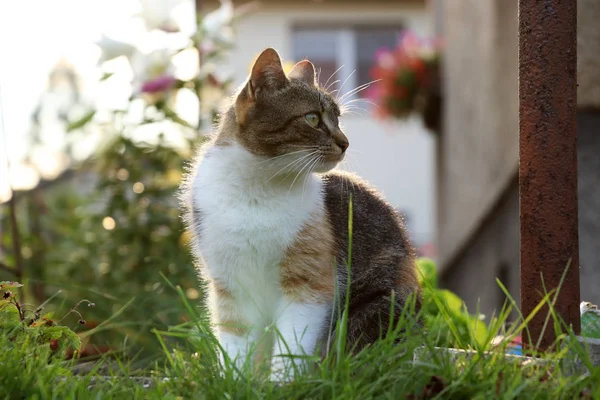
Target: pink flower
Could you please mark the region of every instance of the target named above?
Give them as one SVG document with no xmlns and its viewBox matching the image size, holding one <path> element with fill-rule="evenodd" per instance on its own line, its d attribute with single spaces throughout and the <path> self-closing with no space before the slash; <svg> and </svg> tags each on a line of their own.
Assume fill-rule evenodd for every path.
<svg viewBox="0 0 600 400">
<path fill-rule="evenodd" d="M 402 48 L 408 54 L 413 55 L 417 53 L 420 46 L 421 46 L 423 41 L 416 35 L 410 31 L 406 31 L 401 34 L 399 42 L 399 48 Z"/>
<path fill-rule="evenodd" d="M 377 62 L 382 68 L 387 69 L 392 69 L 397 66 L 396 65 L 396 61 L 392 52 L 383 50 L 379 50 L 376 54 L 376 58 Z"/>
<path fill-rule="evenodd" d="M 377 51 L 375 55 L 375 62 L 370 72 L 372 77 L 377 81 L 368 92 L 369 97 L 380 106 L 377 111 L 377 115 L 383 118 L 392 117 L 401 118 L 416 110 L 416 97 L 427 92 L 432 75 L 437 73 L 437 66 L 440 50 L 440 41 L 434 38 L 421 38 L 409 31 L 404 31 L 398 38 L 397 46 L 390 50 L 384 48 Z"/>
<path fill-rule="evenodd" d="M 146 93 L 155 93 L 167 91 L 173 87 L 176 81 L 174 77 L 170 75 L 162 75 L 158 77 L 144 82 L 143 82 L 141 86 L 141 92 Z"/>
</svg>

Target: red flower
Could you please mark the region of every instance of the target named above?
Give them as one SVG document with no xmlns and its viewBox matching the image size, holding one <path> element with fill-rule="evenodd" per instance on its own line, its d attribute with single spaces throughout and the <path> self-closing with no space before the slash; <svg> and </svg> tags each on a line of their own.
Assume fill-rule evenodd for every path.
<svg viewBox="0 0 600 400">
<path fill-rule="evenodd" d="M 432 74 L 437 74 L 438 53 L 440 48 L 440 42 L 435 40 L 423 40 L 408 31 L 401 36 L 397 47 L 391 50 L 383 49 L 378 50 L 375 56 L 375 64 L 370 71 L 373 79 L 378 81 L 369 90 L 368 95 L 379 107 L 376 112 L 377 116 L 383 118 L 394 117 L 398 118 L 403 117 L 413 111 L 417 103 L 416 99 L 422 93 L 427 91 L 432 80 Z"/>
</svg>

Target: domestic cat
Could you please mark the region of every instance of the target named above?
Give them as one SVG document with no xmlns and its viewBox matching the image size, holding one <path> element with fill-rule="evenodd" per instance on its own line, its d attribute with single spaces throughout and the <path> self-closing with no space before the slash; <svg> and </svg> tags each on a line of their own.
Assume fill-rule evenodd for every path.
<svg viewBox="0 0 600 400">
<path fill-rule="evenodd" d="M 410 243 L 401 218 L 376 191 L 354 175 L 330 171 L 344 158 L 349 142 L 339 126 L 340 106 L 335 98 L 318 85 L 313 64 L 307 60 L 298 62 L 286 77 L 277 51 L 268 47 L 256 60 L 250 75 L 221 117 L 215 137 L 201 148 L 183 184 L 182 197 L 186 223 L 193 236 L 192 246 L 202 277 L 207 281 L 212 323 L 221 346 L 238 367 L 244 363 L 253 344 L 263 343 L 254 355 L 271 357 L 272 376 L 281 378 L 292 362 L 302 368 L 305 361 L 288 355 L 325 354 L 334 336 L 339 306 L 346 301 L 350 199 L 353 207 L 351 269 L 347 347 L 358 351 L 379 338 L 389 327 L 392 297 L 395 301 L 394 321 L 398 319 L 407 299 L 414 294 L 417 311 L 420 303 L 420 290 L 415 269 L 415 251 Z M 264 338 L 265 329 L 271 325 L 278 332 L 272 340 Z"/>
</svg>

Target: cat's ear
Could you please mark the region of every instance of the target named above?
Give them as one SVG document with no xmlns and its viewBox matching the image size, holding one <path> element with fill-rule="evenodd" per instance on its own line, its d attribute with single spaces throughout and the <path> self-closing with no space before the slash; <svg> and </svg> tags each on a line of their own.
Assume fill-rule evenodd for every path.
<svg viewBox="0 0 600 400">
<path fill-rule="evenodd" d="M 316 74 L 314 65 L 308 60 L 304 60 L 297 63 L 288 74 L 288 77 L 292 79 L 297 79 L 302 81 L 310 85 L 317 86 L 316 79 Z"/>
<path fill-rule="evenodd" d="M 288 80 L 283 69 L 280 56 L 274 48 L 266 48 L 259 56 L 253 65 L 251 74 L 248 83 L 248 94 L 251 99 L 255 99 L 260 92 L 266 90 L 275 90 L 280 89 L 288 83 Z"/>
</svg>

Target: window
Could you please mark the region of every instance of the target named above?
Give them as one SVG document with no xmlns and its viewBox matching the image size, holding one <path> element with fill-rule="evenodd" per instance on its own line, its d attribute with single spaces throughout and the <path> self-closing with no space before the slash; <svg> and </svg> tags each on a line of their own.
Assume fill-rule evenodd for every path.
<svg viewBox="0 0 600 400">
<path fill-rule="evenodd" d="M 330 85 L 329 90 L 337 90 L 343 94 L 356 87 L 371 81 L 370 72 L 376 52 L 382 48 L 392 48 L 396 46 L 399 35 L 402 31 L 402 27 L 376 26 L 358 26 L 354 27 L 327 28 L 319 27 L 298 27 L 294 29 L 292 48 L 294 60 L 298 61 L 307 58 L 313 62 L 319 71 L 319 81 L 321 85 Z M 356 95 L 364 98 L 367 91 L 362 91 Z M 329 79 L 338 68 L 340 69 L 333 78 Z"/>
</svg>

